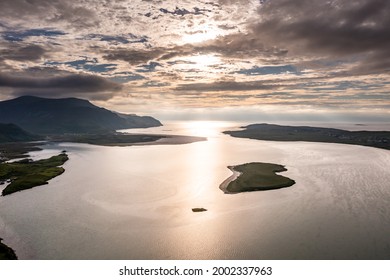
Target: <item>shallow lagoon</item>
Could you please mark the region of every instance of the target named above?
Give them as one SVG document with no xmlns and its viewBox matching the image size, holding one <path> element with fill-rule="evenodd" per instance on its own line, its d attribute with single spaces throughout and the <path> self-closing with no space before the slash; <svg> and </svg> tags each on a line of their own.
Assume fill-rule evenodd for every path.
<svg viewBox="0 0 390 280">
<path fill-rule="evenodd" d="M 22 259 L 390 259 L 390 151 L 367 147 L 338 144 L 297 142 L 275 142 L 233 138 L 219 133 L 230 128 L 234 124 L 193 122 L 169 124 L 163 127 L 138 131 L 201 136 L 209 137 L 207 141 L 183 145 L 166 145 L 115 147 L 106 147 L 67 143 L 45 146 L 45 151 L 32 153 L 34 158 L 44 157 L 67 149 L 70 159 L 65 165 L 65 174 L 55 178 L 47 185 L 0 198 L 0 234 Z M 283 175 L 295 180 L 296 184 L 289 188 L 270 191 L 226 195 L 218 187 L 232 172 L 226 167 L 252 161 L 270 162 L 285 165 L 288 170 Z M 203 207 L 209 211 L 198 213 L 191 212 L 194 207 Z"/>
</svg>

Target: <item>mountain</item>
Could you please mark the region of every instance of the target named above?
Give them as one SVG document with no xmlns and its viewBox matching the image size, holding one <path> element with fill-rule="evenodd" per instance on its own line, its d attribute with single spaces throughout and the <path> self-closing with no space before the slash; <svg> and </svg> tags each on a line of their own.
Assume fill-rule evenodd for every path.
<svg viewBox="0 0 390 280">
<path fill-rule="evenodd" d="M 88 133 L 105 132 L 121 129 L 134 128 L 142 128 L 153 127 L 162 125 L 159 121 L 151 117 L 145 117 L 134 115 L 120 114 L 94 105 L 87 100 L 75 98 L 52 99 L 30 96 L 24 96 L 13 99 L 0 102 L 0 122 L 5 123 L 13 123 L 30 132 L 40 134 Z"/>
<path fill-rule="evenodd" d="M 0 123 L 0 143 L 15 142 L 22 142 L 38 140 L 41 139 L 37 136 L 29 133 L 25 131 L 19 127 L 13 124 L 4 124 Z"/>
</svg>

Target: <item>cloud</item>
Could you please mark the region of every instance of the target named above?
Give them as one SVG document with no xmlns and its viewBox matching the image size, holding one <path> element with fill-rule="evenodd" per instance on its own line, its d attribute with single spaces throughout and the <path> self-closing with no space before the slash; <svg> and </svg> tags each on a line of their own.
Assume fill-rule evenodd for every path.
<svg viewBox="0 0 390 280">
<path fill-rule="evenodd" d="M 119 84 L 111 82 L 99 76 L 85 75 L 70 75 L 46 78 L 40 78 L 17 74 L 12 75 L 8 74 L 0 74 L 0 88 L 9 88 L 13 90 L 12 95 L 20 96 L 21 95 L 30 94 L 42 96 L 52 95 L 65 96 L 73 96 L 78 93 L 83 93 L 82 97 L 86 94 L 96 99 L 108 99 L 112 97 L 113 92 L 119 91 L 122 87 Z"/>
<path fill-rule="evenodd" d="M 2 32 L 2 36 L 5 40 L 13 42 L 18 42 L 30 37 L 40 37 L 38 36 L 52 37 L 59 36 L 67 34 L 66 33 L 62 31 L 47 29 L 27 29 L 29 30 L 17 31 L 8 31 Z"/>
<path fill-rule="evenodd" d="M 390 2 L 385 0 L 368 0 L 346 1 L 339 0 L 329 1 L 321 1 L 299 0 L 295 1 L 279 0 L 268 1 L 259 8 L 259 21 L 250 27 L 251 33 L 269 44 L 287 49 L 295 55 L 318 55 L 343 58 L 352 56 L 364 64 L 376 60 L 369 68 L 373 69 L 377 67 L 380 71 L 387 67 L 390 59 Z M 385 66 L 382 61 L 386 61 Z"/>
<path fill-rule="evenodd" d="M 281 87 L 280 85 L 265 84 L 264 82 L 255 81 L 247 82 L 225 81 L 219 81 L 211 83 L 201 83 L 181 84 L 176 87 L 176 90 L 183 91 L 207 92 L 230 91 L 245 91 L 266 90 L 277 89 Z"/>
<path fill-rule="evenodd" d="M 137 65 L 146 63 L 157 58 L 163 54 L 164 50 L 165 49 L 158 49 L 160 48 L 148 50 L 138 50 L 122 48 L 117 48 L 119 49 L 111 50 L 107 51 L 107 54 L 103 56 L 105 59 L 110 60 L 120 60 L 125 61 L 132 65 Z"/>
<path fill-rule="evenodd" d="M 295 74 L 299 74 L 299 72 L 294 66 L 290 65 L 284 65 L 282 66 L 267 66 L 261 67 L 255 66 L 249 69 L 242 69 L 238 71 L 232 72 L 232 74 L 240 74 L 252 76 L 259 75 L 272 75 L 290 73 Z"/>
<path fill-rule="evenodd" d="M 85 37 L 87 40 L 92 39 L 98 39 L 101 41 L 109 42 L 116 45 L 121 44 L 139 44 L 137 43 L 145 44 L 145 46 L 151 46 L 148 42 L 149 38 L 146 36 L 138 36 L 131 33 L 121 36 L 117 36 L 98 34 L 90 34 Z"/>
<path fill-rule="evenodd" d="M 53 23 L 64 22 L 69 26 L 75 28 L 84 28 L 93 26 L 97 24 L 97 17 L 94 11 L 73 1 L 51 0 L 33 0 L 29 1 L 23 0 L 2 0 L 0 3 L 0 18 L 5 22 L 9 21 L 14 22 L 20 21 L 21 22 L 28 22 L 29 20 L 51 22 Z"/>
<path fill-rule="evenodd" d="M 176 6 L 175 10 L 171 11 L 168 10 L 163 8 L 160 8 L 160 12 L 164 13 L 165 14 L 170 14 L 178 16 L 193 15 L 205 15 L 205 12 L 212 12 L 210 11 L 212 10 L 202 9 L 195 7 L 194 6 L 193 11 L 190 11 L 184 8 L 181 9 L 177 7 Z"/>
<path fill-rule="evenodd" d="M 35 61 L 39 60 L 45 55 L 46 51 L 43 47 L 37 45 L 19 46 L 12 45 L 13 47 L 9 46 L 6 49 L 0 50 L 0 61 L 6 60 L 23 61 Z"/>
</svg>

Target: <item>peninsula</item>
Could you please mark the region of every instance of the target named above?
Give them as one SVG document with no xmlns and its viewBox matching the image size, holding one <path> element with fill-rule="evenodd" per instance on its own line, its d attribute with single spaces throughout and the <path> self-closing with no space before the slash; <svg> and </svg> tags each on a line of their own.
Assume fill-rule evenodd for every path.
<svg viewBox="0 0 390 280">
<path fill-rule="evenodd" d="M 235 166 L 229 166 L 228 168 L 233 171 L 233 175 L 227 179 L 220 185 L 220 189 L 227 194 L 232 194 L 244 192 L 259 191 L 278 189 L 291 186 L 296 183 L 295 181 L 283 176 L 276 174 L 278 172 L 288 171 L 284 166 L 271 163 L 253 162 Z"/>
<path fill-rule="evenodd" d="M 336 143 L 368 146 L 390 150 L 390 131 L 350 131 L 338 129 L 303 126 L 284 126 L 264 123 L 262 124 L 253 124 L 242 127 L 245 130 L 235 131 L 225 131 L 224 133 L 235 137 L 261 140 L 276 141 L 298 141 L 319 142 Z"/>
<path fill-rule="evenodd" d="M 68 156 L 64 153 L 45 159 L 34 161 L 30 159 L 25 159 L 10 163 L 0 163 L 0 183 L 3 184 L 7 181 L 9 183 L 2 192 L 3 196 L 27 189 L 42 185 L 47 184 L 49 180 L 61 174 L 65 171 L 61 166 L 68 160 Z"/>
</svg>

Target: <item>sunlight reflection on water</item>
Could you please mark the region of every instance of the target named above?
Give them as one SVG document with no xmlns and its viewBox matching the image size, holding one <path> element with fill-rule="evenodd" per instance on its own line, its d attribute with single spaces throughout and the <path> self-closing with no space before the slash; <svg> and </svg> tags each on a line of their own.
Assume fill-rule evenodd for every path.
<svg viewBox="0 0 390 280">
<path fill-rule="evenodd" d="M 169 123 L 164 127 L 134 130 L 130 132 L 166 133 L 209 137 L 207 141 L 183 145 L 167 145 L 120 147 L 105 147 L 66 143 L 49 146 L 49 150 L 56 151 L 67 150 L 71 160 L 65 163 L 66 172 L 53 180 L 47 185 L 0 198 L 1 234 L 22 258 L 51 259 L 258 259 L 389 258 L 390 241 L 387 234 L 390 227 L 390 190 L 388 186 L 390 179 L 390 151 L 350 145 L 297 142 L 274 142 L 232 138 L 220 132 L 240 125 L 226 122 Z M 271 162 L 286 165 L 288 171 L 282 174 L 297 181 L 294 186 L 276 191 L 246 193 L 234 195 L 224 195 L 218 185 L 232 174 L 227 166 L 251 161 Z M 190 210 L 195 207 L 205 207 L 208 212 L 194 213 Z"/>
</svg>

